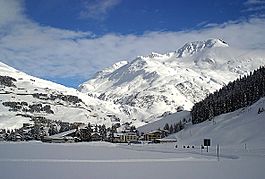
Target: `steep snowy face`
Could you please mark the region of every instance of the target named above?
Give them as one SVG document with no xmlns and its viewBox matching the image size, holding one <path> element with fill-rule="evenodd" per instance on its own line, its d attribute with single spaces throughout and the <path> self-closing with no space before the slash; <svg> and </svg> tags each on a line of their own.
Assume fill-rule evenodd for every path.
<svg viewBox="0 0 265 179">
<path fill-rule="evenodd" d="M 194 54 L 198 52 L 200 52 L 206 49 L 217 47 L 229 47 L 227 43 L 224 41 L 220 39 L 207 39 L 209 40 L 202 41 L 198 41 L 187 43 L 181 48 L 177 51 L 177 57 L 181 58 L 182 57 L 186 57 Z"/>
<path fill-rule="evenodd" d="M 124 107 L 129 107 L 124 110 L 137 119 L 142 119 L 148 121 L 160 116 L 167 111 L 175 112 L 182 108 L 190 110 L 194 103 L 200 101 L 208 94 L 220 88 L 224 85 L 240 76 L 245 74 L 265 64 L 265 55 L 258 56 L 244 51 L 234 49 L 228 46 L 227 43 L 219 39 L 208 39 L 210 40 L 191 42 L 186 44 L 177 51 L 164 54 L 153 53 L 147 56 L 139 56 L 134 60 L 118 68 L 104 76 L 98 75 L 81 85 L 80 86 L 80 91 L 97 97 L 102 100 L 111 101 Z"/>
<path fill-rule="evenodd" d="M 116 70 L 128 64 L 128 62 L 126 61 L 122 61 L 118 62 L 114 64 L 110 67 L 104 69 L 96 74 L 97 77 L 105 77 L 109 74 L 110 74 Z"/>
<path fill-rule="evenodd" d="M 116 105 L 112 102 L 102 101 L 79 92 L 75 89 L 65 87 L 65 86 L 31 76 L 19 71 L 0 62 L 0 129 L 5 128 L 21 128 L 23 123 L 31 123 L 37 120 L 53 120 L 69 122 L 79 122 L 95 124 L 103 124 L 110 126 L 118 121 L 126 120 L 130 118 L 120 109 L 120 105 Z"/>
<path fill-rule="evenodd" d="M 110 67 L 108 67 L 104 69 L 103 70 L 96 73 L 92 79 L 101 79 L 106 78 L 110 75 L 115 71 L 124 66 L 128 64 L 128 62 L 126 61 L 121 61 L 119 62 L 118 62 L 114 64 Z M 86 83 L 80 85 L 79 87 L 79 91 L 85 92 L 89 92 L 88 93 L 92 90 L 95 91 L 95 87 L 97 87 L 90 84 L 92 83 L 88 83 L 84 82 Z"/>
</svg>

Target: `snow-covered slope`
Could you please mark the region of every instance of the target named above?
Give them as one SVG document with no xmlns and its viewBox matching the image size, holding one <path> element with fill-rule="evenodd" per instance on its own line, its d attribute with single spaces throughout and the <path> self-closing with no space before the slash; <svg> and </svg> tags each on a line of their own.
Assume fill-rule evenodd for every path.
<svg viewBox="0 0 265 179">
<path fill-rule="evenodd" d="M 210 40 L 191 42 L 186 44 L 181 48 L 174 52 L 163 54 L 153 53 L 147 56 L 140 56 L 131 62 L 121 62 L 96 74 L 92 79 L 80 85 L 79 89 L 81 92 L 96 96 L 100 99 L 108 101 L 112 101 L 117 104 L 121 104 L 128 113 L 134 118 L 139 119 L 144 118 L 145 121 L 149 121 L 161 115 L 167 111 L 176 112 L 179 107 L 183 107 L 186 110 L 190 110 L 194 103 L 200 101 L 208 94 L 220 88 L 224 85 L 240 76 L 245 74 L 265 64 L 265 55 L 231 48 L 227 43 L 219 39 L 208 39 Z"/>
<path fill-rule="evenodd" d="M 248 107 L 240 109 L 236 111 L 218 116 L 211 121 L 206 121 L 202 123 L 188 126 L 184 130 L 170 136 L 171 137 L 177 138 L 179 143 L 193 145 L 198 145 L 202 144 L 203 139 L 208 138 L 212 139 L 212 144 L 214 145 L 218 144 L 223 145 L 233 145 L 246 144 L 249 146 L 262 146 L 265 142 L 265 129 L 264 131 L 265 123 L 265 111 L 260 109 L 265 109 L 265 98 L 263 98 L 258 101 L 252 105 Z"/>
<path fill-rule="evenodd" d="M 157 118 L 156 121 L 151 122 L 145 125 L 138 127 L 137 129 L 141 135 L 142 131 L 144 133 L 150 132 L 159 129 L 164 129 L 164 127 L 167 123 L 170 127 L 170 125 L 173 125 L 179 122 L 184 120 L 190 123 L 192 117 L 189 111 L 180 111 L 182 112 L 177 112 L 169 115 Z"/>
<path fill-rule="evenodd" d="M 109 126 L 114 122 L 116 122 L 122 119 L 125 120 L 129 118 L 120 110 L 120 106 L 107 101 L 102 101 L 79 92 L 75 89 L 66 87 L 52 82 L 33 77 L 17 70 L 2 63 L 0 63 L 0 128 L 18 128 L 22 126 L 22 123 L 31 122 L 33 118 L 41 119 L 41 118 L 54 120 L 58 120 L 72 122 L 79 122 L 103 124 L 103 123 Z"/>
<path fill-rule="evenodd" d="M 163 117 L 159 118 L 158 120 L 139 127 L 136 129 L 140 132 L 148 132 L 159 129 L 163 129 L 166 123 L 170 125 L 173 125 L 181 121 L 184 123 L 183 120 L 184 118 L 187 122 L 184 129 L 177 133 L 171 135 L 166 138 L 177 138 L 178 144 L 189 145 L 194 145 L 199 146 L 203 143 L 203 139 L 212 139 L 212 145 L 219 144 L 223 146 L 234 145 L 239 145 L 244 146 L 246 143 L 248 146 L 252 145 L 256 147 L 261 146 L 265 144 L 265 102 L 265 98 L 261 98 L 261 99 L 252 105 L 248 107 L 242 108 L 236 111 L 218 116 L 214 118 L 210 121 L 206 121 L 202 123 L 193 125 L 188 121 L 191 117 L 190 112 L 186 111 L 179 112 Z"/>
<path fill-rule="evenodd" d="M 202 41 L 198 41 L 187 43 L 181 48 L 177 51 L 179 59 L 181 57 L 183 57 L 190 56 L 198 52 L 200 52 L 208 48 L 219 47 L 229 47 L 227 43 L 225 41 L 218 39 L 208 39 L 210 40 Z"/>
</svg>

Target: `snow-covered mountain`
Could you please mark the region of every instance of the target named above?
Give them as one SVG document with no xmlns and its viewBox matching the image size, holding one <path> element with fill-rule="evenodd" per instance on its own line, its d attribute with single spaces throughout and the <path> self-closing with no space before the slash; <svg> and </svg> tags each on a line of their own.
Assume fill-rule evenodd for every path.
<svg viewBox="0 0 265 179">
<path fill-rule="evenodd" d="M 66 87 L 52 82 L 33 77 L 8 66 L 0 62 L 0 128 L 20 128 L 23 123 L 33 122 L 34 119 L 44 120 L 48 119 L 53 120 L 58 120 L 70 122 L 78 122 L 104 124 L 109 126 L 114 122 L 116 122 L 122 119 L 125 120 L 129 118 L 120 110 L 120 106 L 107 101 L 103 101 L 89 96 L 79 92 L 75 89 Z"/>
<path fill-rule="evenodd" d="M 95 74 L 93 78 L 81 85 L 78 90 L 37 78 L 28 75 L 4 64 L 0 62 L 0 128 L 14 128 L 21 127 L 22 123 L 27 122 L 36 118 L 40 118 L 73 122 L 79 122 L 103 124 L 109 126 L 115 123 L 123 124 L 128 122 L 137 127 L 156 120 L 174 112 L 183 110 L 190 110 L 194 103 L 200 101 L 208 94 L 220 88 L 228 82 L 257 68 L 261 65 L 265 65 L 265 54 L 239 50 L 232 48 L 225 42 L 219 39 L 208 39 L 210 40 L 191 42 L 186 44 L 181 48 L 173 52 L 164 54 L 152 53 L 147 56 L 140 56 L 131 62 L 123 61 L 117 63 Z"/>
<path fill-rule="evenodd" d="M 194 103 L 200 101 L 208 94 L 220 88 L 224 85 L 240 76 L 245 74 L 265 64 L 265 55 L 252 52 L 235 49 L 231 47 L 225 42 L 219 39 L 207 39 L 209 40 L 192 42 L 186 44 L 182 47 L 174 52 L 164 54 L 152 53 L 147 56 L 140 56 L 130 62 L 121 61 L 115 64 L 111 67 L 105 69 L 97 73 L 93 78 L 82 84 L 79 88 L 81 92 L 96 96 L 101 100 L 112 101 L 123 106 L 127 113 L 137 119 L 144 118 L 145 122 L 156 118 L 168 111 L 175 112 L 181 109 L 190 110 Z"/>
</svg>

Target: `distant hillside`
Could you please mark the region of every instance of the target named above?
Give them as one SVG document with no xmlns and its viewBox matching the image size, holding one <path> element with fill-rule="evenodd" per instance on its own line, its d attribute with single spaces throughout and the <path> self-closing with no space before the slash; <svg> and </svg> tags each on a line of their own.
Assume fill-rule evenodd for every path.
<svg viewBox="0 0 265 179">
<path fill-rule="evenodd" d="M 113 104 L 112 102 L 102 101 L 96 98 L 91 97 L 79 92 L 75 89 L 66 87 L 55 83 L 37 78 L 26 74 L 4 64 L 0 62 L 0 129 L 5 128 L 21 128 L 23 123 L 32 123 L 37 120 L 56 120 L 72 122 L 80 122 L 98 124 L 105 124 L 109 126 L 121 119 L 127 121 L 128 117 L 120 110 L 118 105 Z"/>
<path fill-rule="evenodd" d="M 265 67 L 263 66 L 248 75 L 243 76 L 236 80 L 228 84 L 219 90 L 209 95 L 203 100 L 195 104 L 191 112 L 184 111 L 168 115 L 159 119 L 159 120 L 140 127 L 137 129 L 141 132 L 148 132 L 152 130 L 169 128 L 173 126 L 173 131 L 175 134 L 170 135 L 169 138 L 177 138 L 180 143 L 194 145 L 198 145 L 202 142 L 204 138 L 208 138 L 212 139 L 214 144 L 223 144 L 227 145 L 251 143 L 255 143 L 256 146 L 265 141 L 265 129 L 264 131 L 265 122 Z M 175 130 L 175 126 L 183 123 L 183 128 Z M 193 126 L 189 121 L 191 119 L 192 119 Z"/>
<path fill-rule="evenodd" d="M 260 110 L 265 108 L 265 98 L 262 98 L 250 106 L 236 110 L 236 111 L 220 115 L 213 118 L 211 122 L 208 120 L 198 124 L 190 125 L 180 132 L 177 133 L 170 136 L 170 138 L 177 138 L 179 144 L 187 145 L 199 145 L 203 144 L 203 139 L 208 138 L 212 140 L 212 145 L 214 148 L 216 144 L 225 145 L 240 145 L 243 150 L 245 143 L 247 148 L 251 150 L 253 144 L 255 147 L 262 146 L 265 142 L 265 132 L 264 128 L 265 124 L 265 110 Z"/>
<path fill-rule="evenodd" d="M 202 122 L 209 119 L 210 121 L 214 117 L 225 113 L 232 112 L 238 109 L 249 106 L 257 101 L 261 98 L 265 96 L 265 67 L 263 66 L 246 76 L 241 77 L 235 81 L 231 82 L 219 90 L 209 95 L 203 100 L 199 102 L 194 105 L 191 112 L 192 116 L 192 121 L 194 124 Z"/>
</svg>

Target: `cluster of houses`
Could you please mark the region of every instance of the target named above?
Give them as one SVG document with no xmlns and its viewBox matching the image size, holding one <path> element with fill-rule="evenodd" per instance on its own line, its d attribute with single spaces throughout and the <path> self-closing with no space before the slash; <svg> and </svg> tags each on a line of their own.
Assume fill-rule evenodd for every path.
<svg viewBox="0 0 265 179">
<path fill-rule="evenodd" d="M 169 131 L 160 129 L 144 133 L 139 134 L 135 127 L 128 127 L 124 130 L 120 132 L 117 132 L 117 128 L 113 127 L 107 128 L 104 125 L 100 126 L 95 125 L 93 126 L 89 124 L 87 126 L 83 123 L 76 123 L 71 125 L 65 122 L 60 124 L 60 130 L 57 130 L 55 123 L 48 128 L 42 126 L 37 128 L 35 124 L 31 124 L 25 123 L 22 128 L 16 130 L 8 131 L 4 130 L 0 130 L 0 140 L 14 141 L 35 140 L 40 140 L 44 142 L 55 143 L 66 143 L 88 141 L 106 141 L 116 143 L 135 143 L 150 142 L 154 143 L 171 142 L 176 142 L 176 140 L 168 139 L 163 138 L 169 135 Z"/>
<path fill-rule="evenodd" d="M 30 134 L 29 136 L 29 131 L 32 130 L 33 126 L 33 125 L 25 123 L 24 123 L 22 128 L 13 130 L 10 130 L 0 129 L 0 141 L 16 141 L 33 140 L 33 138 Z"/>
<path fill-rule="evenodd" d="M 174 139 L 165 139 L 165 138 L 169 133 L 168 131 L 159 129 L 146 133 L 142 133 L 141 135 L 136 131 L 129 131 L 115 132 L 107 131 L 106 136 L 102 135 L 102 133 L 98 132 L 92 132 L 89 136 L 89 140 L 82 140 L 80 137 L 81 131 L 86 129 L 75 129 L 49 136 L 45 136 L 42 140 L 44 142 L 57 143 L 61 143 L 68 142 L 66 143 L 85 141 L 106 141 L 114 143 L 129 143 L 127 144 L 136 143 L 140 143 L 144 142 L 153 143 L 161 143 L 172 142 L 176 142 L 176 140 Z"/>
</svg>

